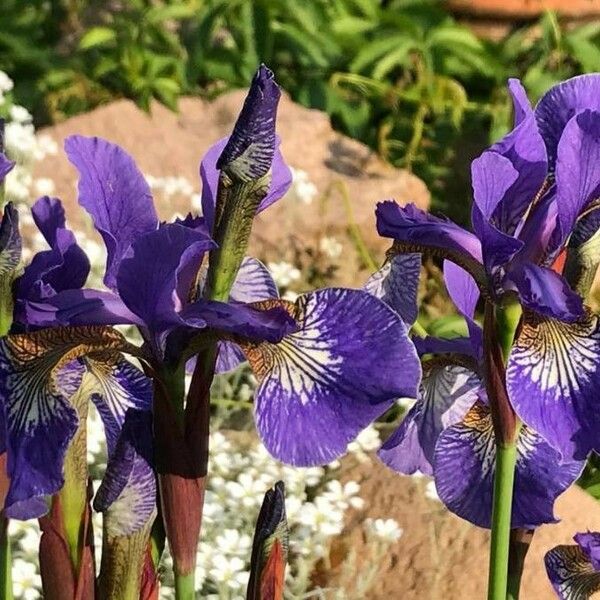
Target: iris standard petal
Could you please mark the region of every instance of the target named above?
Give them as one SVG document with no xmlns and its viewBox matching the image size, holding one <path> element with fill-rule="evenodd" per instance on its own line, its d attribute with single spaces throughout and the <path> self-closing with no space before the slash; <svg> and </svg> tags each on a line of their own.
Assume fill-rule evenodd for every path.
<svg viewBox="0 0 600 600">
<path fill-rule="evenodd" d="M 574 77 L 552 87 L 541 99 L 535 109 L 535 115 L 543 138 L 547 148 L 550 171 L 554 171 L 558 146 L 567 122 L 577 113 L 587 109 L 600 110 L 600 74 L 595 73 Z"/>
<path fill-rule="evenodd" d="M 364 428 L 391 406 L 396 397 L 415 397 L 420 376 L 420 365 L 414 348 L 407 335 L 406 327 L 393 310 L 367 292 L 345 289 L 324 289 L 300 296 L 292 311 L 300 329 L 286 336 L 278 345 L 269 343 L 241 345 L 260 383 L 255 395 L 255 415 L 258 430 L 268 450 L 282 461 L 296 465 L 324 464 L 341 455 L 349 443 Z"/>
<path fill-rule="evenodd" d="M 547 574 L 558 598 L 562 600 L 589 600 L 596 592 L 600 591 L 600 573 L 593 565 L 588 555 L 580 545 L 559 545 L 547 552 L 544 559 Z"/>
<path fill-rule="evenodd" d="M 514 116 L 514 126 L 517 127 L 528 115 L 532 114 L 533 111 L 525 90 L 521 82 L 518 78 L 509 78 L 507 84 L 508 90 L 512 100 Z"/>
<path fill-rule="evenodd" d="M 103 237 L 108 253 L 104 282 L 111 289 L 115 289 L 118 267 L 125 253 L 134 240 L 142 234 L 157 229 L 158 221 L 149 186 L 130 155 L 118 146 L 100 138 L 88 138 L 81 136 L 71 136 L 65 140 L 65 149 L 69 159 L 79 172 L 79 203 L 90 213 L 96 228 Z"/>
<path fill-rule="evenodd" d="M 561 237 L 562 242 L 566 241 L 576 225 L 576 221 L 584 209 L 593 201 L 597 200 L 600 196 L 600 112 L 586 110 L 577 114 L 567 122 L 557 148 L 556 175 L 556 204 Z"/>
<path fill-rule="evenodd" d="M 191 262 L 196 262 L 199 267 L 204 253 L 214 247 L 214 243 L 205 232 L 192 229 L 176 223 L 161 226 L 158 230 L 138 236 L 127 253 L 121 261 L 117 275 L 117 284 L 119 295 L 130 310 L 141 318 L 149 330 L 157 334 L 181 322 L 177 314 L 182 307 L 182 300 L 177 296 L 178 274 Z"/>
<path fill-rule="evenodd" d="M 398 313 L 406 324 L 410 326 L 416 321 L 418 314 L 418 292 L 421 263 L 421 255 L 417 253 L 396 254 L 386 262 L 383 267 L 369 278 L 364 286 L 364 290 L 382 300 Z"/>
<path fill-rule="evenodd" d="M 473 234 L 450 221 L 432 216 L 412 204 L 402 207 L 392 201 L 379 202 L 376 209 L 377 229 L 380 236 L 394 239 L 398 252 L 424 251 L 438 255 L 453 261 L 462 266 L 474 276 L 478 284 L 485 285 L 486 275 L 483 268 L 481 246 L 479 239 Z"/>
<path fill-rule="evenodd" d="M 202 192 L 201 197 L 203 215 L 206 221 L 209 232 L 213 229 L 219 177 L 219 171 L 216 165 L 218 159 L 228 142 L 229 136 L 220 140 L 211 147 L 203 157 L 200 167 L 200 175 L 202 183 Z M 280 138 L 276 135 L 275 148 L 271 170 L 271 177 L 267 194 L 262 200 L 257 210 L 257 214 L 264 210 L 284 196 L 292 184 L 292 176 L 291 171 L 285 161 L 279 148 Z"/>
<path fill-rule="evenodd" d="M 514 267 L 507 275 L 507 281 L 511 282 L 516 288 L 522 305 L 546 317 L 552 317 L 565 322 L 574 322 L 583 317 L 585 313 L 582 299 L 569 286 L 564 278 L 551 269 L 528 263 L 524 263 Z"/>
<path fill-rule="evenodd" d="M 584 459 L 591 449 L 600 449 L 600 418 L 598 389 L 600 389 L 600 330 L 597 316 L 589 313 L 577 323 L 564 323 L 525 311 L 520 331 L 516 338 L 507 362 L 506 377 L 508 394 L 512 405 L 521 419 L 541 435 L 549 444 L 558 449 L 565 458 Z"/>
<path fill-rule="evenodd" d="M 383 462 L 395 471 L 406 474 L 411 474 L 417 471 L 432 476 L 435 445 L 440 434 L 444 429 L 461 421 L 478 399 L 482 388 L 481 380 L 475 373 L 461 366 L 449 365 L 435 367 L 424 374 L 417 401 L 405 416 L 397 430 L 388 438 L 377 454 Z"/>
<path fill-rule="evenodd" d="M 480 527 L 490 528 L 496 451 L 492 424 L 489 408 L 479 402 L 472 408 L 463 421 L 444 430 L 440 435 L 435 449 L 434 472 L 436 487 L 441 500 L 455 514 Z M 545 523 L 557 522 L 553 512 L 554 502 L 557 496 L 573 483 L 579 475 L 584 465 L 583 461 L 562 461 L 559 453 L 548 445 L 540 436 L 524 425 L 517 438 L 517 453 L 511 527 L 533 528 Z"/>
</svg>

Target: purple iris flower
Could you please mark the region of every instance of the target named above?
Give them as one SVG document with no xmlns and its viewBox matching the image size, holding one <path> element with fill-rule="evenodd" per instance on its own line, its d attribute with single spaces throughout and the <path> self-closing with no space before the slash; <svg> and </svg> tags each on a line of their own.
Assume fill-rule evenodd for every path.
<svg viewBox="0 0 600 600">
<path fill-rule="evenodd" d="M 558 545 L 545 554 L 545 565 L 548 576 L 558 598 L 562 600 L 586 600 L 593 597 L 600 589 L 600 532 L 589 532 L 579 533 L 574 536 L 575 545 Z"/>
<path fill-rule="evenodd" d="M 379 458 L 394 471 L 404 474 L 422 473 L 433 476 L 440 499 L 452 512 L 478 526 L 490 528 L 495 464 L 495 448 L 493 427 L 483 377 L 482 332 L 474 317 L 479 291 L 471 275 L 453 263 L 444 263 L 444 276 L 451 298 L 468 324 L 469 336 L 451 339 L 417 338 L 413 340 L 423 363 L 423 373 L 415 403 L 403 418 L 399 426 L 379 449 Z M 553 507 L 555 498 L 574 482 L 583 468 L 583 461 L 562 461 L 560 454 L 531 429 L 524 425 L 518 435 L 512 527 L 534 527 L 555 521 Z M 396 255 L 391 268 L 384 268 L 371 278 L 366 287 L 373 290 L 372 281 L 377 279 L 386 290 L 397 290 L 397 294 L 387 293 L 386 300 L 399 314 L 413 314 L 417 299 L 414 281 L 419 276 L 420 260 L 418 254 Z"/>
<path fill-rule="evenodd" d="M 490 301 L 500 303 L 508 299 L 517 299 L 523 308 L 522 323 L 507 363 L 506 382 L 511 403 L 521 420 L 538 433 L 565 458 L 583 459 L 591 449 L 600 449 L 600 413 L 598 409 L 597 390 L 600 383 L 600 331 L 597 317 L 592 315 L 570 283 L 580 290 L 571 270 L 568 282 L 560 273 L 564 252 L 575 255 L 593 245 L 600 220 L 600 95 L 600 74 L 575 77 L 552 88 L 533 110 L 518 80 L 508 82 L 515 109 L 515 128 L 472 163 L 474 201 L 472 215 L 473 232 L 468 231 L 449 221 L 426 214 L 412 205 L 401 207 L 390 201 L 381 203 L 377 209 L 377 224 L 380 235 L 393 238 L 396 251 L 428 251 L 444 257 L 466 270 L 470 288 Z M 594 272 L 599 260 L 590 258 Z"/>
</svg>

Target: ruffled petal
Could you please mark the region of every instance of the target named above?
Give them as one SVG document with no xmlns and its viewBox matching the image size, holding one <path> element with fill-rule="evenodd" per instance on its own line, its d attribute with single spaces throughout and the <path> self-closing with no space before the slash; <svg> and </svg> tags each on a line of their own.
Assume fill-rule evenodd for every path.
<svg viewBox="0 0 600 600">
<path fill-rule="evenodd" d="M 522 305 L 546 317 L 552 317 L 565 322 L 573 322 L 584 316 L 585 312 L 581 297 L 570 288 L 565 279 L 551 269 L 535 265 L 531 263 L 523 263 L 513 268 L 507 275 L 507 280 L 516 287 Z"/>
<path fill-rule="evenodd" d="M 79 172 L 79 202 L 90 214 L 106 245 L 108 255 L 104 282 L 111 289 L 115 289 L 118 267 L 125 253 L 134 240 L 142 234 L 155 230 L 159 224 L 149 186 L 130 155 L 118 146 L 100 138 L 88 138 L 81 136 L 71 136 L 65 140 L 65 149 L 69 159 Z"/>
<path fill-rule="evenodd" d="M 410 326 L 416 321 L 418 314 L 418 292 L 421 263 L 421 255 L 417 253 L 408 253 L 406 254 L 398 254 L 386 262 L 384 266 L 370 277 L 364 287 L 366 291 L 381 299 L 399 314 L 405 323 Z"/>
<path fill-rule="evenodd" d="M 434 474 L 437 492 L 447 508 L 462 518 L 480 527 L 490 528 L 496 451 L 492 422 L 489 409 L 479 402 L 471 410 L 462 422 L 446 429 L 440 434 L 435 450 Z M 553 449 L 537 434 L 524 425 L 517 439 L 517 462 L 516 466 L 511 527 L 533 528 L 545 523 L 556 522 L 553 509 L 555 499 L 576 480 L 585 464 L 581 461 L 570 461 L 562 462 L 559 453 Z"/>
<path fill-rule="evenodd" d="M 254 398 L 257 427 L 268 450 L 282 461 L 296 465 L 324 464 L 341 455 L 350 441 L 365 427 L 390 407 L 396 397 L 415 397 L 420 376 L 420 366 L 415 350 L 408 338 L 406 326 L 387 305 L 365 292 L 346 289 L 325 289 L 300 296 L 295 305 L 294 314 L 299 330 L 287 336 L 278 344 L 263 343 L 241 346 L 260 382 Z"/>
<path fill-rule="evenodd" d="M 201 198 L 203 215 L 206 220 L 208 230 L 212 231 L 214 223 L 215 211 L 219 177 L 219 171 L 216 165 L 218 159 L 229 141 L 229 136 L 220 140 L 209 149 L 203 158 L 200 167 L 200 175 L 202 182 L 202 193 Z M 292 173 L 285 161 L 279 148 L 280 138 L 276 136 L 276 148 L 271 169 L 271 178 L 266 196 L 262 200 L 257 210 L 257 214 L 264 210 L 284 196 L 292 184 Z"/>
<path fill-rule="evenodd" d="M 429 475 L 433 475 L 434 450 L 438 438 L 443 429 L 461 421 L 478 399 L 482 388 L 481 380 L 475 373 L 463 367 L 453 366 L 437 366 L 424 376 L 420 389 L 420 397 L 406 415 L 398 428 L 382 446 L 378 453 L 381 460 L 392 469 L 400 473 L 411 474 L 417 471 Z"/>
<path fill-rule="evenodd" d="M 508 360 L 506 373 L 507 387 L 511 402 L 519 417 L 541 435 L 549 444 L 558 449 L 565 458 L 584 459 L 591 449 L 600 449 L 600 416 L 598 391 L 600 387 L 600 330 L 597 316 L 589 314 L 576 323 L 566 323 L 525 312 L 522 327 L 515 341 Z"/>
<path fill-rule="evenodd" d="M 578 545 L 559 545 L 547 552 L 544 558 L 545 565 L 548 576 L 559 600 L 589 600 L 596 592 L 600 591 L 600 572 L 595 568 L 584 550 Z"/>
<path fill-rule="evenodd" d="M 446 258 L 460 265 L 472 274 L 478 284 L 486 285 L 486 276 L 482 263 L 481 243 L 476 236 L 450 221 L 435 217 L 419 209 L 413 203 L 403 207 L 392 201 L 386 201 L 378 203 L 376 211 L 377 227 L 380 236 L 394 239 L 396 250 L 400 252 L 429 252 Z"/>
<path fill-rule="evenodd" d="M 577 113 L 587 109 L 600 110 L 600 74 L 594 73 L 571 78 L 551 88 L 542 98 L 535 109 L 535 115 L 543 138 L 547 148 L 550 171 L 554 171 L 558 145 L 567 122 Z"/>
</svg>

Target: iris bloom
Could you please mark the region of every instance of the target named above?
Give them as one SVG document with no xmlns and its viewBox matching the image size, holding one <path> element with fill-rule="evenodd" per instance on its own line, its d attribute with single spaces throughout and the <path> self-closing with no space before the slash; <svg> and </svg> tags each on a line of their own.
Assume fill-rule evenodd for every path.
<svg viewBox="0 0 600 600">
<path fill-rule="evenodd" d="M 434 477 L 437 491 L 444 504 L 457 515 L 481 527 L 490 527 L 495 463 L 494 433 L 483 376 L 483 363 L 480 326 L 474 321 L 474 313 L 479 293 L 466 273 L 452 263 L 445 263 L 444 276 L 451 297 L 468 324 L 469 336 L 451 339 L 415 338 L 414 342 L 423 362 L 423 374 L 415 404 L 410 408 L 397 429 L 385 442 L 379 452 L 380 459 L 395 471 L 405 474 L 420 472 Z M 583 468 L 583 461 L 561 461 L 561 455 L 529 427 L 523 426 L 518 435 L 512 526 L 529 528 L 556 521 L 553 512 L 554 499 L 575 481 Z M 415 320 L 417 303 L 416 294 L 420 263 L 419 254 L 401 254 L 396 256 L 368 282 L 366 288 L 381 296 L 410 324 Z"/>
<path fill-rule="evenodd" d="M 555 547 L 545 555 L 545 565 L 549 578 L 558 597 L 562 600 L 587 600 L 592 597 L 600 590 L 600 532 L 589 532 L 579 533 L 574 536 L 575 545 L 560 545 Z"/>
<path fill-rule="evenodd" d="M 598 237 L 600 180 L 600 74 L 577 77 L 552 88 L 533 110 L 519 81 L 511 80 L 509 84 L 515 111 L 515 127 L 471 164 L 474 199 L 471 232 L 449 221 L 422 212 L 414 206 L 401 207 L 388 200 L 377 207 L 377 227 L 381 236 L 393 238 L 395 251 L 428 251 L 450 260 L 468 272 L 456 285 L 464 285 L 475 300 L 482 294 L 487 301 L 499 304 L 517 300 L 523 308 L 523 318 L 506 366 L 506 383 L 509 399 L 518 416 L 566 459 L 582 460 L 591 449 L 600 449 L 600 414 L 597 391 L 600 381 L 600 332 L 597 318 L 584 306 L 581 295 L 585 295 L 598 262 L 596 249 Z M 560 275 L 567 252 L 565 276 Z"/>
</svg>

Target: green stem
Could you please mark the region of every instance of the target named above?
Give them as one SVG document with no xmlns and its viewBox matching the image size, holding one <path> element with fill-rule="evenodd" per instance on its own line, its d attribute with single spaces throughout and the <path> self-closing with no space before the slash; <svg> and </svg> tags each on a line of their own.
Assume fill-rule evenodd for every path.
<svg viewBox="0 0 600 600">
<path fill-rule="evenodd" d="M 176 600 L 195 600 L 194 579 L 194 572 L 186 574 L 181 574 L 175 573 L 175 594 Z"/>
<path fill-rule="evenodd" d="M 413 334 L 419 337 L 423 338 L 427 337 L 428 334 L 426 329 L 418 320 L 413 323 L 410 332 Z"/>
<path fill-rule="evenodd" d="M 488 600 L 506 600 L 510 541 L 513 490 L 517 453 L 516 442 L 508 445 L 497 445 L 496 452 L 496 464 L 494 482 L 490 552 L 488 591 Z"/>
<path fill-rule="evenodd" d="M 4 517 L 0 517 L 1 520 L 0 525 L 0 600 L 13 600 L 12 579 L 12 574 L 11 569 L 12 563 L 10 539 L 8 535 L 8 519 Z"/>
</svg>

